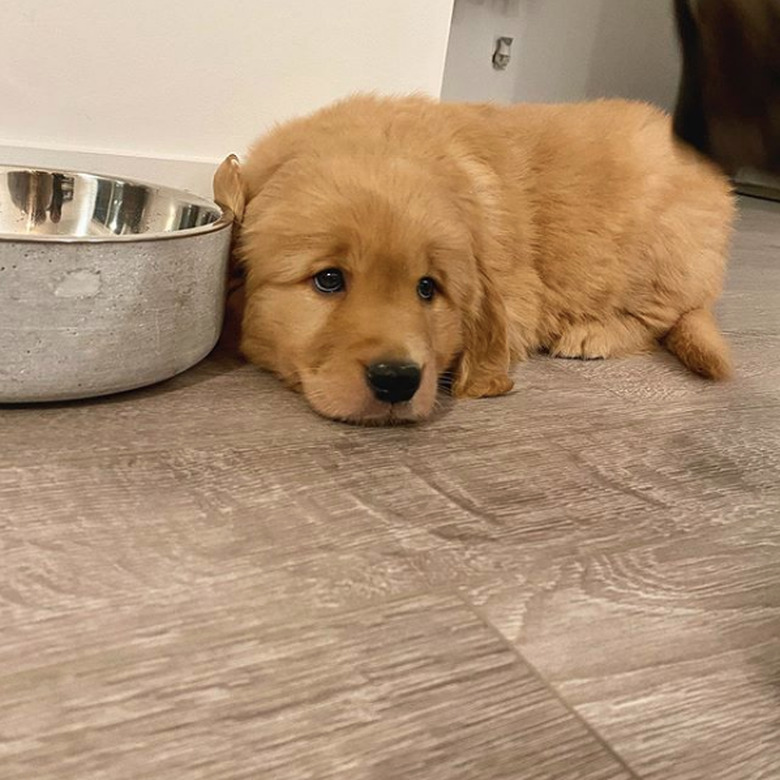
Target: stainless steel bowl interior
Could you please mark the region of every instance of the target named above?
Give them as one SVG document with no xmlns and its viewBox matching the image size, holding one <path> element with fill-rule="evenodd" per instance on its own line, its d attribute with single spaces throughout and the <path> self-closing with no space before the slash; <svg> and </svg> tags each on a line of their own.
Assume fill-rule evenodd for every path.
<svg viewBox="0 0 780 780">
<path fill-rule="evenodd" d="M 222 228 L 226 218 L 216 203 L 177 190 L 133 181 L 85 173 L 0 166 L 0 240 L 61 241 L 126 241 L 181 237 Z"/>
</svg>

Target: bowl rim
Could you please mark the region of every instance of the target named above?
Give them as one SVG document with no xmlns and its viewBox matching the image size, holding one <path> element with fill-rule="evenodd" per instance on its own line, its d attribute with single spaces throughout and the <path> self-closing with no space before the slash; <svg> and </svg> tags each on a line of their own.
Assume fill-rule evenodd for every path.
<svg viewBox="0 0 780 780">
<path fill-rule="evenodd" d="M 230 210 L 222 207 L 214 201 L 178 188 L 158 184 L 130 177 L 116 176 L 75 169 L 63 169 L 44 166 L 14 165 L 0 162 L 0 175 L 11 172 L 43 173 L 108 180 L 120 183 L 152 189 L 164 195 L 171 195 L 193 204 L 205 207 L 220 215 L 215 221 L 207 224 L 180 230 L 118 235 L 94 236 L 56 235 L 10 233 L 0 232 L 0 243 L 17 242 L 55 244 L 60 243 L 77 244 L 130 243 L 136 242 L 163 241 L 187 238 L 221 231 L 231 226 L 234 220 L 234 215 Z"/>
</svg>

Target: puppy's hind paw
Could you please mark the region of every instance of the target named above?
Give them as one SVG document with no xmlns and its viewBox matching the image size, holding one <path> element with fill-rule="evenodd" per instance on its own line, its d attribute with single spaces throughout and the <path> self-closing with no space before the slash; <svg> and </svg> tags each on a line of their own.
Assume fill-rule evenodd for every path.
<svg viewBox="0 0 780 780">
<path fill-rule="evenodd" d="M 603 333 L 597 330 L 593 332 L 586 327 L 576 326 L 565 332 L 549 349 L 549 355 L 559 358 L 587 360 L 598 360 L 608 357 L 610 350 Z"/>
</svg>

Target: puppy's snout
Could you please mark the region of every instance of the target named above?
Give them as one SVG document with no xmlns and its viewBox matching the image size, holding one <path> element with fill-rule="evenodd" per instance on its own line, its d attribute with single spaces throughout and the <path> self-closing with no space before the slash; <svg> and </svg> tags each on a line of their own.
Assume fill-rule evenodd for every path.
<svg viewBox="0 0 780 780">
<path fill-rule="evenodd" d="M 366 370 L 366 378 L 377 400 L 392 404 L 405 402 L 411 400 L 417 391 L 421 383 L 422 373 L 421 367 L 414 363 L 388 362 L 381 362 L 369 365 Z"/>
</svg>

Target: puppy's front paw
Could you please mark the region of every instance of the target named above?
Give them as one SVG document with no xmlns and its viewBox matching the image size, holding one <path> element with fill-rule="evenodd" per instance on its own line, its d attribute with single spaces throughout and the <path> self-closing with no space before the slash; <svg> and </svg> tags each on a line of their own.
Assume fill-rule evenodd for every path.
<svg viewBox="0 0 780 780">
<path fill-rule="evenodd" d="M 514 386 L 513 380 L 507 374 L 499 375 L 495 375 L 476 377 L 472 377 L 469 381 L 464 383 L 456 382 L 453 389 L 454 395 L 458 398 L 477 398 L 494 397 L 504 395 L 510 392 Z"/>
</svg>

